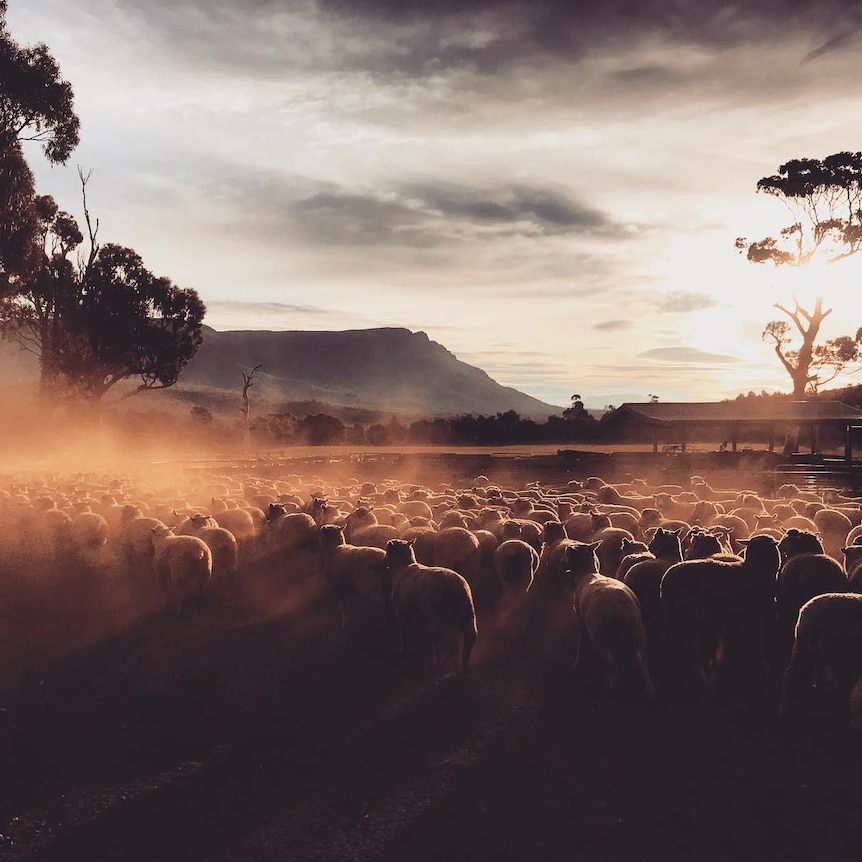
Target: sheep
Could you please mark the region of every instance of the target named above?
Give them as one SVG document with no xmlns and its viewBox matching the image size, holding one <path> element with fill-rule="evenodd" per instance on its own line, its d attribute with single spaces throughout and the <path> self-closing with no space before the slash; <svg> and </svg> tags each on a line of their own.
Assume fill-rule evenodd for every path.
<svg viewBox="0 0 862 862">
<path fill-rule="evenodd" d="M 266 527 L 263 533 L 267 549 L 282 556 L 289 556 L 301 551 L 317 550 L 318 546 L 318 528 L 311 516 L 306 513 L 298 512 L 287 513 L 282 504 L 270 503 L 266 515 Z"/>
<path fill-rule="evenodd" d="M 327 524 L 320 527 L 320 545 L 323 562 L 323 577 L 336 597 L 342 630 L 374 622 L 386 626 L 391 612 L 392 580 L 387 567 L 385 550 L 377 548 L 347 545 L 341 525 Z"/>
<path fill-rule="evenodd" d="M 502 542 L 493 552 L 493 568 L 498 581 L 504 606 L 510 606 L 530 589 L 540 561 L 539 555 L 531 545 L 519 539 L 512 539 Z"/>
<path fill-rule="evenodd" d="M 461 527 L 451 527 L 438 531 L 434 543 L 434 565 L 455 570 L 465 578 L 472 587 L 476 584 L 479 575 L 481 564 L 481 558 L 479 540 L 471 531 Z"/>
<path fill-rule="evenodd" d="M 849 592 L 862 593 L 862 545 L 856 544 L 843 547 L 842 552 L 844 556 L 844 568 L 847 578 L 847 588 Z"/>
<path fill-rule="evenodd" d="M 802 606 L 815 596 L 827 593 L 847 592 L 848 581 L 842 566 L 831 557 L 822 553 L 792 553 L 783 563 L 779 572 L 776 587 L 775 634 L 776 662 L 783 666 L 789 657 L 792 646 L 796 622 Z"/>
<path fill-rule="evenodd" d="M 837 693 L 844 704 L 849 704 L 850 692 L 862 674 L 862 595 L 851 593 L 827 593 L 812 598 L 799 611 L 791 657 L 784 674 L 779 714 L 786 720 L 798 716 L 804 697 L 803 693 L 811 684 L 823 685 Z"/>
<path fill-rule="evenodd" d="M 842 562 L 842 554 L 841 549 L 846 543 L 847 537 L 853 526 L 849 518 L 835 509 L 823 508 L 814 514 L 813 521 L 824 548 L 824 552 L 837 561 Z"/>
<path fill-rule="evenodd" d="M 567 538 L 565 526 L 558 522 L 547 522 L 543 528 L 543 543 L 540 554 L 540 563 L 530 590 L 551 601 L 556 601 L 564 595 L 565 569 L 565 548 L 574 541 Z"/>
<path fill-rule="evenodd" d="M 638 600 L 630 588 L 618 580 L 600 575 L 598 555 L 599 542 L 591 543 L 574 542 L 565 548 L 566 572 L 572 587 L 572 602 L 578 633 L 575 655 L 575 668 L 582 667 L 585 655 L 598 664 L 605 684 L 611 691 L 630 696 L 651 696 L 654 690 L 646 660 L 647 640 Z"/>
<path fill-rule="evenodd" d="M 648 545 L 644 542 L 623 538 L 621 544 L 621 552 L 622 558 L 614 575 L 617 580 L 624 580 L 627 572 L 636 564 L 644 560 L 653 559 L 653 555 L 649 550 Z"/>
<path fill-rule="evenodd" d="M 756 536 L 745 542 L 745 558 L 736 562 L 710 559 L 683 561 L 670 567 L 661 580 L 660 599 L 668 657 L 683 688 L 713 684 L 727 672 L 762 670 L 766 663 L 766 648 L 773 620 L 775 583 L 780 564 L 778 543 L 770 536 Z"/>
<path fill-rule="evenodd" d="M 660 599 L 660 584 L 665 572 L 673 565 L 683 560 L 679 531 L 669 531 L 660 527 L 654 533 L 648 545 L 648 549 L 652 558 L 638 562 L 627 571 L 623 580 L 638 598 L 644 623 L 652 666 L 658 665 L 662 639 L 662 621 Z"/>
<path fill-rule="evenodd" d="M 253 553 L 258 534 L 258 526 L 251 512 L 243 508 L 234 508 L 215 513 L 214 519 L 219 527 L 229 530 L 235 538 L 241 555 L 244 559 Z"/>
<path fill-rule="evenodd" d="M 392 580 L 392 596 L 394 612 L 398 625 L 402 651 L 404 652 L 408 631 L 414 627 L 421 629 L 430 641 L 435 662 L 441 669 L 445 667 L 447 654 L 451 655 L 460 638 L 461 644 L 458 672 L 463 676 L 467 673 L 471 656 L 478 637 L 478 629 L 472 592 L 468 583 L 460 574 L 448 568 L 425 566 L 417 562 L 410 542 L 398 539 L 388 541 L 385 550 L 385 558 Z"/>
<path fill-rule="evenodd" d="M 380 524 L 372 509 L 367 506 L 358 506 L 346 516 L 344 526 L 345 539 L 351 544 L 378 547 L 383 549 L 388 540 L 401 536 L 398 528 L 388 524 Z"/>
<path fill-rule="evenodd" d="M 109 535 L 109 527 L 105 518 L 100 514 L 93 512 L 80 512 L 73 517 L 69 526 L 69 537 L 76 551 L 83 554 L 104 548 L 108 541 Z"/>
<path fill-rule="evenodd" d="M 795 554 L 802 553 L 824 554 L 824 549 L 819 537 L 813 532 L 790 527 L 779 541 L 778 548 L 781 557 L 782 563 Z"/>
<path fill-rule="evenodd" d="M 203 540 L 195 536 L 176 536 L 169 527 L 162 526 L 152 529 L 152 540 L 154 551 L 154 567 L 164 594 L 166 607 L 176 605 L 176 613 L 178 617 L 182 615 L 187 602 L 192 601 L 200 612 L 204 594 L 212 575 L 212 555 L 210 549 Z"/>
<path fill-rule="evenodd" d="M 623 556 L 622 545 L 623 540 L 634 541 L 634 537 L 629 531 L 615 527 L 606 527 L 593 534 L 592 541 L 599 542 L 597 554 L 599 560 L 601 572 L 609 577 L 613 577 L 616 573 Z"/>
</svg>

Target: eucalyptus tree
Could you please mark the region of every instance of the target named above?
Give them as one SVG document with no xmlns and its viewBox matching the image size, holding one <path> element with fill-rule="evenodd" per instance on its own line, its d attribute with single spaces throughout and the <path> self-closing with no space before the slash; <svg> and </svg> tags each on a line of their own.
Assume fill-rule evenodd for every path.
<svg viewBox="0 0 862 862">
<path fill-rule="evenodd" d="M 777 174 L 759 179 L 757 190 L 780 200 L 789 209 L 790 221 L 775 234 L 756 241 L 738 237 L 736 246 L 751 262 L 803 268 L 817 258 L 831 264 L 852 256 L 862 250 L 862 152 L 840 152 L 821 159 L 809 158 L 793 159 L 779 167 Z M 769 321 L 762 332 L 763 341 L 771 342 L 777 357 L 791 378 L 795 399 L 814 393 L 860 357 L 862 330 L 817 344 L 821 325 L 832 309 L 824 306 L 824 296 L 818 292 L 808 308 L 794 295 L 792 304 L 774 303 L 785 319 Z"/>
</svg>

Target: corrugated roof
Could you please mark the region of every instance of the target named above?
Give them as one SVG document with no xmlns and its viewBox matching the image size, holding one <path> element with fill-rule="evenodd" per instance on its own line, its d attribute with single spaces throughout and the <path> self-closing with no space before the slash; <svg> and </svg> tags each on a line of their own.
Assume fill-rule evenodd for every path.
<svg viewBox="0 0 862 862">
<path fill-rule="evenodd" d="M 683 422 L 718 423 L 725 422 L 750 422 L 823 421 L 862 422 L 862 412 L 855 408 L 836 401 L 797 401 L 769 400 L 756 402 L 742 401 L 710 402 L 628 402 L 621 405 L 618 410 L 635 416 L 642 421 L 658 423 Z"/>
</svg>

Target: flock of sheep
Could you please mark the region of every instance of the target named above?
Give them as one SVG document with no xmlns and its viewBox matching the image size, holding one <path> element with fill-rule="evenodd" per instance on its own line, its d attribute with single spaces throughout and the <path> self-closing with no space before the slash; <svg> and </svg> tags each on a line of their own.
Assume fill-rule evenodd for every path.
<svg viewBox="0 0 862 862">
<path fill-rule="evenodd" d="M 630 697 L 701 695 L 738 681 L 782 680 L 780 712 L 790 718 L 839 702 L 855 728 L 862 730 L 862 543 L 862 505 L 834 490 L 815 492 L 784 484 L 771 499 L 746 490 L 717 489 L 695 476 L 686 487 L 635 480 L 616 484 L 594 477 L 550 487 L 532 483 L 517 491 L 476 476 L 464 487 L 442 484 L 431 487 L 389 479 L 374 483 L 351 479 L 338 484 L 288 474 L 278 479 L 199 473 L 185 488 L 153 491 L 118 477 L 16 478 L 0 496 L 0 599 L 11 583 L 70 567 L 96 573 L 112 584 L 132 580 L 152 591 L 173 616 L 207 613 L 210 602 L 237 603 L 258 571 L 307 572 L 327 598 L 333 625 L 356 637 L 376 633 L 415 662 L 434 662 L 441 673 L 466 674 L 483 629 L 499 631 L 511 620 L 529 620 L 547 637 L 564 630 L 576 669 L 604 689 Z"/>
</svg>

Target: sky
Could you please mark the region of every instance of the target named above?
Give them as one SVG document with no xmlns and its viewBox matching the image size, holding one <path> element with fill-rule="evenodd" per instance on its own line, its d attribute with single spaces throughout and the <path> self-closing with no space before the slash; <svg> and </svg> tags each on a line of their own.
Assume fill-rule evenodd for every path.
<svg viewBox="0 0 862 862">
<path fill-rule="evenodd" d="M 757 181 L 791 159 L 862 149 L 862 3 L 833 0 L 609 0 L 591 3 L 551 0 L 78 0 L 9 0 L 7 27 L 18 43 L 46 42 L 74 90 L 82 141 L 65 167 L 50 166 L 32 146 L 26 151 L 40 191 L 82 219 L 78 166 L 89 173 L 88 203 L 101 239 L 134 247 L 152 272 L 199 291 L 214 329 L 336 330 L 391 326 L 420 331 L 503 384 L 564 407 L 577 392 L 589 408 L 632 401 L 713 401 L 753 390 L 790 391 L 790 379 L 760 332 L 778 313 L 773 306 L 822 292 L 831 309 L 822 337 L 854 333 L 862 323 L 861 261 L 850 259 L 807 275 L 749 263 L 734 247 L 735 238 L 771 236 L 789 221 L 781 201 L 756 192 Z M 862 382 L 860 373 L 834 383 Z"/>
</svg>

